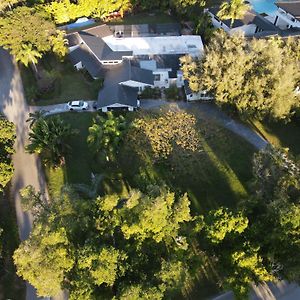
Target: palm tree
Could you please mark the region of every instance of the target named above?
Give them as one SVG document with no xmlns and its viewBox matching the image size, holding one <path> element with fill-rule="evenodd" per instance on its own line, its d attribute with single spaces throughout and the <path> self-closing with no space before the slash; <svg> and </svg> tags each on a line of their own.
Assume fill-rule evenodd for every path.
<svg viewBox="0 0 300 300">
<path fill-rule="evenodd" d="M 251 9 L 251 6 L 248 4 L 243 0 L 231 0 L 228 2 L 223 2 L 220 7 L 220 9 L 217 15 L 221 20 L 231 19 L 230 27 L 231 29 L 234 22 L 234 20 L 243 18 L 246 12 Z"/>
<path fill-rule="evenodd" d="M 48 162 L 56 166 L 61 165 L 64 157 L 69 147 L 65 140 L 70 136 L 76 133 L 76 132 L 58 116 L 47 119 L 43 118 L 44 117 L 38 119 L 33 126 L 29 135 L 29 139 L 30 143 L 27 145 L 26 150 L 30 153 L 34 153 L 43 154 L 43 158 Z"/>
<path fill-rule="evenodd" d="M 89 129 L 89 134 L 87 140 L 90 147 L 95 154 L 102 152 L 105 156 L 107 161 L 113 159 L 118 147 L 125 129 L 127 125 L 124 117 L 122 116 L 115 117 L 112 112 L 107 112 L 106 117 L 98 116 L 94 119 L 94 123 Z"/>
<path fill-rule="evenodd" d="M 44 117 L 47 112 L 48 111 L 43 110 L 39 110 L 32 113 L 29 113 L 29 118 L 25 121 L 30 123 L 29 126 L 31 129 L 39 119 Z"/>
<path fill-rule="evenodd" d="M 38 61 L 39 60 L 37 59 L 42 57 L 42 54 L 37 51 L 38 50 L 33 49 L 31 44 L 23 44 L 22 46 L 22 50 L 18 52 L 15 56 L 16 61 L 19 61 L 27 67 L 29 63 L 30 64 L 31 64 L 36 74 L 37 75 L 38 75 L 38 71 L 36 65 Z"/>
</svg>

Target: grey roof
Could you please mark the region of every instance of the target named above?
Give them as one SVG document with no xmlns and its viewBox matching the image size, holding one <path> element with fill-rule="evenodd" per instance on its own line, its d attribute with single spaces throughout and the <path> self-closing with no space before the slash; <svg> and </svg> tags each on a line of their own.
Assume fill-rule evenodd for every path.
<svg viewBox="0 0 300 300">
<path fill-rule="evenodd" d="M 186 54 L 182 53 L 184 54 L 172 54 L 154 55 L 148 56 L 150 55 L 139 55 L 135 56 L 133 60 L 131 60 L 133 65 L 135 66 L 139 66 L 146 65 L 146 61 L 150 61 L 148 62 L 151 63 L 151 68 L 154 60 L 155 61 L 157 70 L 158 69 L 170 69 L 169 74 L 170 78 L 176 78 L 177 76 L 177 72 L 180 68 L 180 57 L 184 56 Z"/>
<path fill-rule="evenodd" d="M 284 10 L 288 13 L 292 15 L 298 20 L 300 21 L 300 0 L 282 0 L 274 3 L 280 8 Z"/>
<path fill-rule="evenodd" d="M 244 25 L 248 25 L 252 24 L 256 25 L 259 29 L 269 31 L 277 31 L 278 29 L 275 25 L 261 15 L 252 10 L 246 12 L 245 16 L 241 19 L 234 20 L 234 22 L 232 26 L 232 28 L 236 28 Z M 219 9 L 218 7 L 213 7 L 215 8 L 210 8 L 209 10 L 213 15 L 217 16 Z M 226 19 L 228 20 L 219 20 L 221 21 L 229 27 L 230 27 L 231 23 L 231 19 Z"/>
<path fill-rule="evenodd" d="M 80 42 L 80 38 L 78 34 L 79 33 L 70 33 L 72 34 L 68 34 L 67 33 L 66 38 L 68 41 L 68 47 L 71 47 L 79 44 Z"/>
<path fill-rule="evenodd" d="M 102 38 L 112 35 L 113 33 L 110 28 L 107 24 L 103 24 L 105 25 L 101 25 L 84 30 L 82 31 L 97 37 Z"/>
<path fill-rule="evenodd" d="M 121 63 L 119 64 L 114 66 L 110 66 L 106 73 L 105 80 L 104 84 L 110 85 L 113 83 L 118 83 L 123 82 L 128 80 L 132 80 L 144 83 L 145 84 L 153 85 L 154 83 L 154 76 L 152 72 L 152 71 L 140 68 L 132 65 L 131 61 L 126 59 Z"/>
<path fill-rule="evenodd" d="M 108 106 L 110 106 L 117 103 L 128 106 L 137 107 L 138 99 L 137 101 L 138 93 L 138 89 L 118 84 L 115 84 L 104 87 L 102 90 L 101 89 L 98 95 L 98 107 L 100 108 Z"/>
<path fill-rule="evenodd" d="M 277 31 L 265 31 L 256 33 L 253 37 L 256 38 L 264 38 L 275 37 L 277 36 L 283 38 L 287 38 L 291 37 L 296 38 L 300 38 L 300 29 L 298 28 L 291 28 L 284 30 L 280 30 L 279 27 Z"/>
<path fill-rule="evenodd" d="M 69 53 L 69 57 L 74 66 L 76 64 L 81 61 L 83 65 L 89 73 L 93 78 L 103 78 L 105 73 L 103 68 L 101 64 L 88 49 L 84 44 L 83 44 L 71 52 Z"/>
<path fill-rule="evenodd" d="M 179 23 L 165 23 L 163 24 L 143 24 L 123 25 L 125 24 L 117 25 L 111 25 L 110 28 L 113 33 L 118 32 L 123 32 L 122 36 L 124 37 L 149 36 L 172 35 L 180 35 L 181 27 Z"/>
<path fill-rule="evenodd" d="M 89 32 L 83 31 L 79 33 L 82 39 L 91 50 L 99 59 L 100 60 L 122 60 L 123 56 L 132 56 L 133 52 L 131 51 L 114 51 L 100 38 L 96 36 Z"/>
</svg>

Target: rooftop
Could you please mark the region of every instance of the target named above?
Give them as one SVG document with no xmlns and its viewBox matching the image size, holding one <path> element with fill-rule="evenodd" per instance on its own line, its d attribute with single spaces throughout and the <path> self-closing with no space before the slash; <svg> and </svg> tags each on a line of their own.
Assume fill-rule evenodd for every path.
<svg viewBox="0 0 300 300">
<path fill-rule="evenodd" d="M 278 7 L 282 9 L 288 13 L 292 15 L 298 20 L 300 21 L 300 0 L 282 0 L 274 3 L 278 6 Z"/>
<path fill-rule="evenodd" d="M 132 52 L 134 56 L 139 55 L 148 55 L 171 54 L 189 54 L 193 56 L 199 56 L 203 51 L 203 46 L 202 41 L 200 36 L 192 35 L 184 35 L 180 36 L 165 36 L 143 37 L 116 38 L 113 36 L 108 36 L 102 39 L 105 43 L 112 51 L 116 52 L 125 51 Z"/>
</svg>

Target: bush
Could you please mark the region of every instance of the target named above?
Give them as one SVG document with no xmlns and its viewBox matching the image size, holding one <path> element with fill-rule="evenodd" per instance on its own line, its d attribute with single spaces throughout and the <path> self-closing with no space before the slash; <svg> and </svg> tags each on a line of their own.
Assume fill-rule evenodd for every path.
<svg viewBox="0 0 300 300">
<path fill-rule="evenodd" d="M 140 97 L 140 99 L 156 99 L 161 98 L 161 93 L 160 89 L 156 87 L 156 88 L 147 87 L 141 92 Z"/>
<path fill-rule="evenodd" d="M 183 100 L 183 97 L 181 89 L 176 87 L 177 86 L 172 86 L 166 89 L 165 90 L 165 95 L 167 100 L 173 100 L 177 101 L 179 100 Z"/>
</svg>

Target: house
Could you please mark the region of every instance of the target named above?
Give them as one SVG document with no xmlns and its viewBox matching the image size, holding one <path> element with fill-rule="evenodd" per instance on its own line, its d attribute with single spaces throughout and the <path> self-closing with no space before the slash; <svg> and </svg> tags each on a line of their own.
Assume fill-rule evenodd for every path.
<svg viewBox="0 0 300 300">
<path fill-rule="evenodd" d="M 282 1 L 275 2 L 275 4 L 278 8 L 275 15 L 275 20 L 274 24 L 280 28 L 280 29 L 284 30 L 292 28 L 300 28 L 300 0 L 280 0 Z"/>
<path fill-rule="evenodd" d="M 229 19 L 225 20 L 221 20 L 217 15 L 219 11 L 219 7 L 210 8 L 205 10 L 211 18 L 213 26 L 216 28 L 221 28 L 230 34 L 237 32 L 243 32 L 245 36 L 249 37 L 254 35 L 259 32 L 277 32 L 278 28 L 263 15 L 259 14 L 252 10 L 247 11 L 243 18 L 235 20 L 231 27 L 231 20 Z"/>
<path fill-rule="evenodd" d="M 209 101 L 214 99 L 212 95 L 211 95 L 205 91 L 194 92 L 190 87 L 188 80 L 184 80 L 184 88 L 186 96 L 186 100 L 189 102 L 201 100 L 204 101 Z"/>
<path fill-rule="evenodd" d="M 118 107 L 126 108 L 129 110 L 134 110 L 139 106 L 138 95 L 145 87 L 169 88 L 171 84 L 180 87 L 184 87 L 184 82 L 182 74 L 180 70 L 180 57 L 187 54 L 198 58 L 203 52 L 203 44 L 200 36 L 190 35 L 180 35 L 180 28 L 178 24 L 159 24 L 121 25 L 109 26 L 105 24 L 67 35 L 69 46 L 69 57 L 75 68 L 79 70 L 85 68 L 93 79 L 103 78 L 104 82 L 103 89 L 99 90 L 98 101 L 98 108 L 104 111 Z"/>
</svg>

